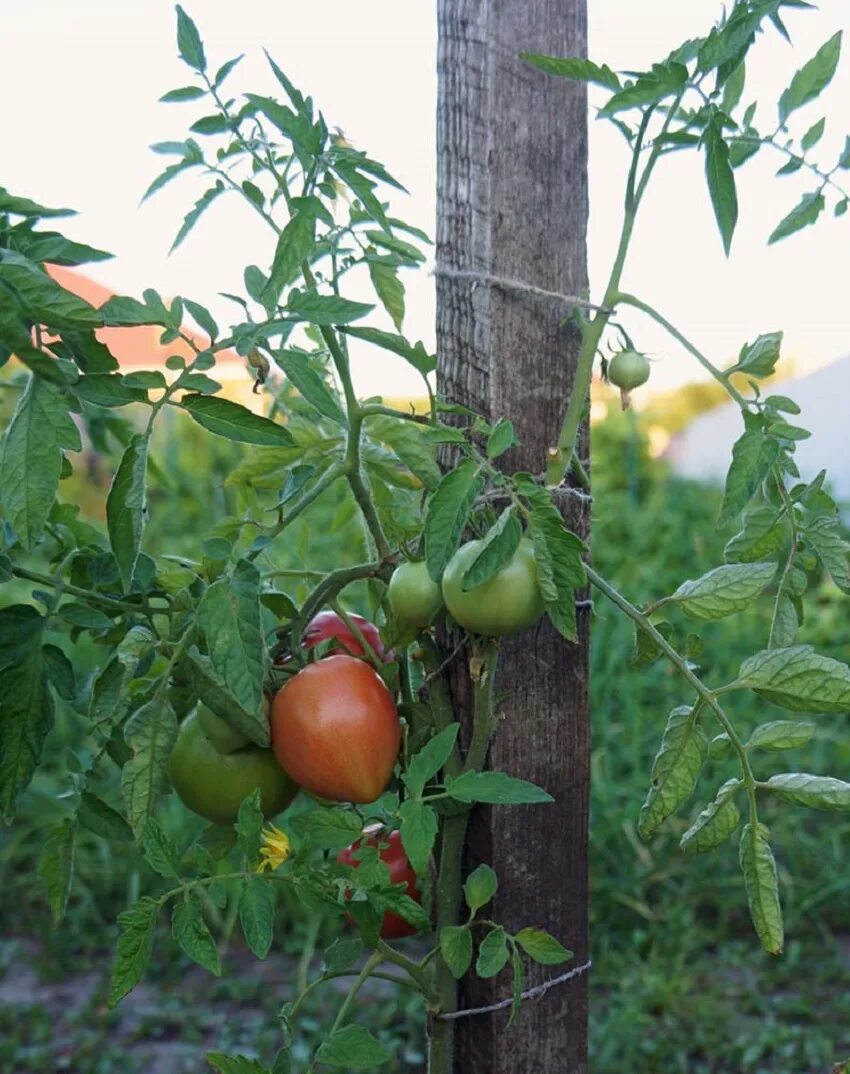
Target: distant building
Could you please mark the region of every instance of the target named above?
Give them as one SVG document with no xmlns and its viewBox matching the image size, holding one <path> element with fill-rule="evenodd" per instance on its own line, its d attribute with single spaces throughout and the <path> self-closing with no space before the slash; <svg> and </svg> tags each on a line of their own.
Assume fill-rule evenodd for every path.
<svg viewBox="0 0 850 1074">
<path fill-rule="evenodd" d="M 841 501 L 850 502 L 850 355 L 810 374 L 765 387 L 765 394 L 781 394 L 789 397 L 801 407 L 801 415 L 788 415 L 790 422 L 811 430 L 813 435 L 807 440 L 798 442 L 795 457 L 803 478 L 809 480 L 821 470 L 826 469 L 832 494 Z M 738 405 L 730 402 L 702 414 L 672 439 L 664 455 L 676 473 L 684 477 L 718 484 L 724 481 L 730 463 L 732 446 L 744 429 Z"/>
</svg>

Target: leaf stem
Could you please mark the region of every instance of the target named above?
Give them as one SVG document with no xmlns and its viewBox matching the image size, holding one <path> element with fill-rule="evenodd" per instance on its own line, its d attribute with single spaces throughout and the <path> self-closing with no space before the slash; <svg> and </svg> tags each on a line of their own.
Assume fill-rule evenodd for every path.
<svg viewBox="0 0 850 1074">
<path fill-rule="evenodd" d="M 677 670 L 679 674 L 696 693 L 701 702 L 710 708 L 728 736 L 738 757 L 749 802 L 750 822 L 754 827 L 758 822 L 756 798 L 756 783 L 745 745 L 718 701 L 716 693 L 706 686 L 692 670 L 685 659 L 672 647 L 664 636 L 656 629 L 647 616 L 620 594 L 618 590 L 594 570 L 590 565 L 585 565 L 588 580 L 644 632 L 651 638 L 656 646 Z"/>
</svg>

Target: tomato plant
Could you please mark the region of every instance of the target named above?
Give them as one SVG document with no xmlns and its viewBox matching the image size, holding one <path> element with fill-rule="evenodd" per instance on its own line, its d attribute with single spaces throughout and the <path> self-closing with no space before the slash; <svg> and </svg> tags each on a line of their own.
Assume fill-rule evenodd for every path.
<svg viewBox="0 0 850 1074">
<path fill-rule="evenodd" d="M 850 154 L 815 160 L 824 123 L 797 132 L 797 110 L 815 101 L 837 70 L 841 38 L 832 38 L 794 74 L 779 101 L 779 126 L 742 105 L 748 56 L 762 30 L 786 33 L 779 11 L 798 0 L 738 0 L 722 21 L 645 71 L 620 73 L 582 57 L 525 56 L 548 74 L 587 82 L 607 94 L 598 115 L 615 123 L 631 147 L 618 252 L 599 303 L 574 316 L 580 341 L 575 383 L 539 473 L 512 473 L 506 461 L 516 440 L 510 419 L 474 414 L 433 386 L 436 357 L 404 334 L 404 273 L 422 266 L 428 237 L 387 208 L 398 180 L 336 132 L 272 59 L 271 74 L 285 100 L 223 89 L 240 57 L 211 69 L 198 27 L 178 6 L 178 50 L 193 79 L 162 99 L 204 108 L 185 140 L 155 146 L 171 159 L 147 189 L 150 195 L 181 175 L 202 180 L 203 190 L 177 233 L 177 246 L 225 195 L 263 222 L 269 243 L 248 267 L 227 331 L 192 297 L 116 296 L 97 310 L 50 277 L 47 264 L 84 264 L 107 256 L 52 229 L 65 214 L 0 188 L 0 365 L 9 367 L 17 404 L 5 429 L 0 477 L 0 697 L 3 707 L 0 813 L 9 822 L 40 763 L 58 704 L 72 713 L 86 742 L 68 760 L 62 816 L 46 836 L 38 870 L 57 922 L 66 912 L 79 833 L 130 832 L 163 884 L 123 912 L 108 1002 L 119 1003 L 144 974 L 159 917 L 168 911 L 175 943 L 213 973 L 221 966 L 200 893 L 233 910 L 255 955 L 263 959 L 273 943 L 275 898 L 282 884 L 317 912 L 353 917 L 368 950 L 332 1030 L 309 1064 L 374 1068 L 388 1057 L 379 1041 L 346 1020 L 365 979 L 390 962 L 429 1007 L 431 1074 L 450 1074 L 458 978 L 512 972 L 511 1018 L 521 1007 L 527 960 L 555 967 L 573 956 L 540 922 L 512 933 L 488 915 L 499 881 L 486 862 L 463 876 L 463 849 L 471 807 L 545 805 L 552 796 L 517 774 L 486 769 L 497 720 L 499 637 L 537 625 L 576 642 L 576 605 L 588 584 L 635 626 L 635 663 L 668 662 L 676 690 L 636 828 L 648 840 L 697 793 L 700 807 L 681 837 L 684 854 L 708 853 L 737 834 L 744 893 L 758 939 L 774 955 L 785 942 L 779 882 L 762 804 L 850 810 L 850 783 L 829 775 L 769 770 L 761 754 L 803 749 L 818 729 L 798 714 L 850 712 L 850 668 L 799 642 L 808 586 L 819 573 L 850 594 L 850 550 L 823 475 L 801 481 L 793 453 L 808 431 L 792 423 L 797 404 L 762 387 L 780 359 L 782 334 L 772 330 L 743 345 L 735 362 L 722 369 L 644 299 L 621 289 L 633 230 L 652 176 L 671 152 L 704 153 L 709 197 L 727 253 L 739 218 L 734 171 L 759 152 L 777 152 L 813 186 L 770 234 L 773 243 L 850 204 L 842 179 Z M 626 313 L 652 318 L 720 384 L 742 411 L 719 523 L 736 529 L 717 568 L 639 606 L 595 570 L 582 541 L 564 525 L 563 496 L 588 497 L 589 481 L 576 449 L 592 374 Z M 228 480 L 239 496 L 190 556 L 154 548 L 148 526 L 163 476 L 153 435 L 164 413 L 247 448 Z M 331 494 L 355 524 L 359 561 L 320 570 L 280 565 L 292 527 Z M 355 342 L 391 353 L 421 374 L 429 411 L 423 415 L 356 397 L 348 347 Z M 746 654 L 732 682 L 696 665 L 694 628 L 760 602 L 765 612 L 764 648 Z M 169 777 L 187 806 L 217 824 L 236 825 L 226 873 L 205 849 L 169 834 L 158 819 Z M 80 465 L 85 433 L 107 455 L 120 446 L 102 513 L 90 520 L 64 498 L 61 482 Z M 160 368 L 123 375 L 98 330 L 143 327 L 182 348 Z M 210 374 L 224 350 L 242 357 L 264 406 L 255 411 L 227 397 Z M 343 649 L 292 671 L 273 666 L 283 636 Z M 743 690 L 793 715 L 741 732 L 734 707 Z M 626 392 L 646 379 L 645 359 L 630 345 L 609 363 L 608 376 Z M 422 956 L 409 959 L 378 935 L 391 916 L 424 935 Z M 408 632 L 389 654 L 376 624 L 346 611 L 354 593 L 378 625 L 402 619 Z M 462 730 L 451 686 L 462 673 L 473 712 Z M 724 781 L 707 789 L 704 764 L 711 732 Z M 387 859 L 362 828 L 374 816 L 390 829 Z M 271 828 L 262 823 L 293 800 L 298 785 L 314 797 Z M 312 980 L 282 1015 L 293 1026 L 305 995 L 338 971 Z M 375 303 L 349 297 L 352 278 L 371 282 Z M 460 638 L 434 626 L 442 597 Z M 88 653 L 96 666 L 84 676 L 67 653 Z M 395 331 L 365 321 L 379 304 Z M 290 1068 L 289 1032 L 274 1069 Z M 219 1070 L 254 1061 L 224 1056 Z M 412 653 L 423 654 L 423 675 L 410 668 Z M 385 662 L 385 682 L 364 656 Z"/>
<path fill-rule="evenodd" d="M 402 845 L 399 831 L 385 832 L 379 824 L 364 829 L 364 837 L 338 853 L 337 859 L 340 863 L 358 868 L 360 864 L 360 855 L 365 845 L 379 849 L 380 859 L 387 867 L 391 884 L 405 884 L 405 893 L 416 902 L 421 902 L 421 896 L 417 887 L 416 875 L 412 868 Z M 382 939 L 397 939 L 412 935 L 417 931 L 416 927 L 395 913 L 387 911 L 381 921 L 379 932 Z"/>
<path fill-rule="evenodd" d="M 275 696 L 271 707 L 272 748 L 282 768 L 304 789 L 322 798 L 359 803 L 372 803 L 388 786 L 397 758 L 401 736 L 399 717 L 393 697 L 381 678 L 368 664 L 351 656 L 339 654 L 327 657 L 305 667 L 287 682 Z"/>
</svg>

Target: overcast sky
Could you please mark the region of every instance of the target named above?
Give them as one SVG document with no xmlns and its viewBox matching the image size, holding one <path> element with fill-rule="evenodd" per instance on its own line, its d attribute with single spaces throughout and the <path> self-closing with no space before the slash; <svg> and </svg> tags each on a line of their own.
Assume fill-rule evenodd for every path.
<svg viewBox="0 0 850 1074">
<path fill-rule="evenodd" d="M 270 239 L 238 201 L 219 201 L 193 236 L 170 259 L 166 252 L 184 214 L 202 191 L 198 176 L 179 179 L 140 209 L 138 199 L 163 162 L 147 149 L 155 141 L 181 137 L 200 112 L 197 105 L 158 105 L 162 92 L 191 81 L 191 72 L 176 56 L 174 15 L 171 0 L 8 0 L 0 6 L 0 90 L 4 152 L 0 184 L 50 205 L 66 204 L 82 214 L 71 226 L 73 236 L 115 252 L 117 260 L 90 267 L 90 275 L 119 292 L 134 294 L 151 285 L 167 296 L 180 293 L 209 305 L 227 323 L 230 307 L 215 296 L 218 291 L 240 291 L 243 265 L 270 261 Z M 788 353 L 805 368 L 824 364 L 850 351 L 847 257 L 850 212 L 767 249 L 765 237 L 810 186 L 798 176 L 771 178 L 782 159 L 767 152 L 739 173 L 740 222 L 729 262 L 723 256 L 706 195 L 701 162 L 689 153 L 665 161 L 643 209 L 624 285 L 655 305 L 719 362 L 734 354 L 746 338 L 784 327 Z M 243 51 L 249 55 L 232 78 L 232 90 L 275 91 L 260 51 L 265 45 L 299 86 L 314 96 L 331 124 L 341 126 L 355 145 L 381 160 L 410 188 L 411 197 L 394 208 L 433 234 L 435 173 L 436 27 L 432 0 L 242 0 L 237 4 L 189 0 L 184 4 L 199 24 L 212 67 Z M 688 37 L 701 34 L 722 9 L 718 0 L 590 0 L 591 57 L 617 68 L 647 65 Z M 822 0 L 819 12 L 788 12 L 794 49 L 772 32 L 759 47 L 744 96 L 774 103 L 794 72 L 837 29 L 850 29 L 848 0 Z M 618 229 L 625 159 L 622 138 L 605 123 L 591 122 L 591 283 L 603 287 Z M 626 322 L 642 348 L 657 355 L 652 384 L 670 387 L 699 375 L 690 358 L 672 348 L 652 326 L 635 319 Z M 829 117 L 821 148 L 830 165 L 850 128 L 850 55 L 822 100 Z M 371 347 L 357 367 L 360 390 L 395 394 L 419 387 L 396 359 L 384 365 Z M 408 335 L 433 343 L 433 278 L 408 275 Z M 798 113 L 803 131 L 824 112 L 817 103 Z"/>
</svg>

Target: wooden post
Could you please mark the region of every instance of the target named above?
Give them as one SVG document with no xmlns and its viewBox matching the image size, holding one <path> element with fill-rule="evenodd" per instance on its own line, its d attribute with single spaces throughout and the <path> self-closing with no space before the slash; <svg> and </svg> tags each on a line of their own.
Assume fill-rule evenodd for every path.
<svg viewBox="0 0 850 1074">
<path fill-rule="evenodd" d="M 577 345 L 577 330 L 562 323 L 570 311 L 567 303 L 495 283 L 490 276 L 517 280 L 560 295 L 586 295 L 587 153 L 586 95 L 581 85 L 544 75 L 518 59 L 522 50 L 564 56 L 586 54 L 586 1 L 578 0 L 439 0 L 438 194 L 437 257 L 439 392 L 448 400 L 465 404 L 489 417 L 510 416 L 522 445 L 504 457 L 505 468 L 541 474 L 570 392 Z M 580 644 L 566 645 L 547 624 L 505 642 L 496 686 L 501 716 L 489 766 L 537 782 L 556 797 L 554 806 L 478 808 L 473 815 L 466 852 L 466 871 L 484 860 L 496 869 L 500 885 L 493 916 L 512 931 L 528 924 L 545 928 L 575 952 L 574 966 L 586 961 L 588 944 L 587 834 L 589 769 L 588 686 L 588 609 L 579 609 Z M 519 1023 L 506 1033 L 506 1011 L 457 1021 L 456 1074 L 584 1074 L 587 1070 L 587 974 L 525 1003 Z M 489 1006 L 511 994 L 510 972 L 483 982 L 471 975 L 461 984 L 460 1006 Z M 589 516 L 579 499 L 564 497 L 566 524 L 587 539 Z M 468 720 L 468 701 L 460 673 L 452 680 L 459 719 Z M 568 967 L 533 967 L 527 987 L 555 977 Z M 581 437 L 581 456 L 587 460 L 586 427 Z"/>
</svg>

